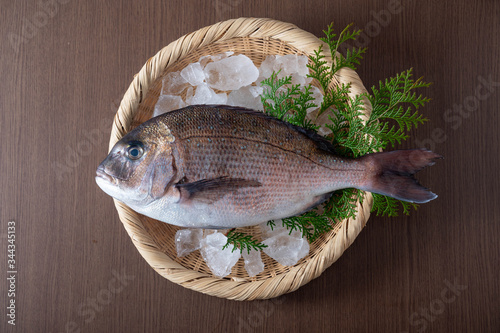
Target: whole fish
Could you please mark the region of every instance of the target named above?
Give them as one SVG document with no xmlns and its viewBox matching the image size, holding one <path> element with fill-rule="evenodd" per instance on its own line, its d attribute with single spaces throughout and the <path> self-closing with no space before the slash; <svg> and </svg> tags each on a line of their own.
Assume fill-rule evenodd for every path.
<svg viewBox="0 0 500 333">
<path fill-rule="evenodd" d="M 438 196 L 421 186 L 412 175 L 426 166 L 434 164 L 434 160 L 441 156 L 425 149 L 407 150 L 369 154 L 356 159 L 342 158 L 336 155 L 329 141 L 314 133 L 255 111 L 236 107 L 198 105 L 172 111 L 146 121 L 124 136 L 113 148 L 97 170 L 96 181 L 103 191 L 142 214 L 167 223 L 184 227 L 199 228 L 229 228 L 255 225 L 270 220 L 288 217 L 300 214 L 327 200 L 336 189 L 354 188 L 386 195 L 399 199 L 419 203 L 428 202 Z"/>
</svg>

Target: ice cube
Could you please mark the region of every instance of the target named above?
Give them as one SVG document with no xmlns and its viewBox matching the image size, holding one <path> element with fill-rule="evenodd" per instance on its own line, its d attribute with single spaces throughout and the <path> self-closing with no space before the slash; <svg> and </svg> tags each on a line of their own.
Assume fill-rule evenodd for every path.
<svg viewBox="0 0 500 333">
<path fill-rule="evenodd" d="M 205 78 L 205 74 L 203 69 L 200 63 L 199 62 L 195 62 L 188 65 L 180 72 L 180 74 L 187 82 L 193 86 L 195 86 L 199 85 L 204 82 Z"/>
<path fill-rule="evenodd" d="M 295 73 L 301 76 L 305 76 L 309 73 L 309 69 L 306 67 L 308 59 L 306 56 L 300 56 L 292 54 L 288 54 L 277 58 L 274 64 L 273 69 L 276 73 L 279 70 L 281 70 L 278 77 L 288 76 Z"/>
<path fill-rule="evenodd" d="M 228 57 L 234 54 L 234 52 L 232 51 L 229 51 L 215 55 L 205 55 L 199 58 L 198 62 L 199 62 L 202 68 L 206 68 L 205 67 L 208 63 L 218 61 Z"/>
<path fill-rule="evenodd" d="M 254 97 L 258 97 L 259 99 L 263 92 L 263 87 L 259 86 L 249 86 L 249 91 L 252 95 Z"/>
<path fill-rule="evenodd" d="M 323 100 L 324 96 L 321 89 L 320 89 L 315 86 L 311 86 L 311 88 L 310 90 L 312 93 L 311 97 L 315 98 L 311 102 L 317 105 L 317 107 L 320 107 Z M 312 107 L 310 108 L 308 108 L 307 111 L 309 113 L 315 110 L 317 108 Z"/>
<path fill-rule="evenodd" d="M 164 113 L 182 108 L 186 106 L 186 104 L 182 99 L 180 96 L 166 95 L 160 95 L 154 109 L 153 117 L 155 117 Z"/>
<path fill-rule="evenodd" d="M 212 56 L 210 55 L 207 55 L 200 57 L 198 61 L 200 64 L 202 68 L 206 68 L 205 67 L 210 61 Z"/>
<path fill-rule="evenodd" d="M 291 75 L 292 79 L 291 81 L 292 85 L 296 85 L 299 84 L 303 86 L 306 85 L 306 78 L 303 76 L 299 75 L 296 73 L 295 73 Z"/>
<path fill-rule="evenodd" d="M 213 104 L 226 105 L 228 96 L 226 93 L 220 93 L 212 96 L 212 99 L 206 104 Z"/>
<path fill-rule="evenodd" d="M 306 75 L 309 74 L 309 70 L 307 66 L 308 60 L 308 56 L 300 56 L 292 54 L 284 55 L 285 56 L 275 55 L 267 56 L 259 68 L 259 76 L 258 80 L 259 82 L 266 78 L 270 77 L 273 71 L 277 73 L 280 71 L 278 75 L 279 78 L 295 74 L 295 82 L 292 84 L 306 84 L 310 83 L 310 79 L 306 78 Z M 305 80 L 305 83 L 301 83 Z M 292 75 L 292 80 L 294 79 Z"/>
<path fill-rule="evenodd" d="M 280 70 L 278 77 L 282 77 L 291 75 L 292 73 L 296 73 L 298 68 L 298 63 L 296 55 L 285 55 L 279 58 L 278 58 L 276 62 L 274 67 L 273 67 L 275 71 Z"/>
<path fill-rule="evenodd" d="M 309 244 L 306 238 L 302 237 L 300 232 L 294 230 L 290 235 L 286 232 L 281 232 L 269 238 L 265 239 L 262 243 L 268 246 L 262 250 L 266 253 L 266 254 L 282 265 L 287 266 L 295 265 L 298 261 L 306 256 L 309 252 Z"/>
<path fill-rule="evenodd" d="M 258 250 L 251 249 L 249 253 L 247 250 L 243 250 L 242 255 L 244 259 L 245 266 L 245 269 L 250 277 L 256 276 L 264 270 L 264 264 L 261 257 L 261 252 Z"/>
<path fill-rule="evenodd" d="M 194 93 L 194 88 L 191 86 L 189 86 L 186 92 L 185 101 L 187 105 L 191 105 L 190 101 L 193 97 Z"/>
<path fill-rule="evenodd" d="M 269 222 L 265 222 L 259 225 L 260 231 L 261 229 L 262 238 L 265 239 L 278 235 L 282 233 L 286 233 L 288 234 L 289 232 L 287 228 L 283 227 L 281 219 L 274 221 L 274 225 L 271 229 L 271 226 L 267 223 Z"/>
<path fill-rule="evenodd" d="M 259 68 L 259 79 L 262 78 L 262 79 L 269 78 L 273 72 L 274 71 L 274 67 L 276 60 L 281 56 L 277 55 L 270 55 L 266 57 L 266 58 L 261 64 Z"/>
<path fill-rule="evenodd" d="M 228 95 L 227 102 L 228 105 L 244 107 L 249 108 L 255 110 L 259 110 L 263 111 L 263 107 L 260 96 L 263 90 L 263 87 L 247 86 L 241 88 L 237 90 L 234 90 Z"/>
<path fill-rule="evenodd" d="M 187 102 L 192 105 L 199 104 L 203 104 L 210 99 L 213 93 L 214 93 L 213 90 L 208 87 L 208 85 L 204 84 L 199 84 L 201 85 L 197 86 L 193 97 Z"/>
<path fill-rule="evenodd" d="M 232 244 L 222 251 L 222 249 L 227 242 L 227 237 L 218 231 L 214 233 L 206 236 L 201 242 L 201 247 L 200 252 L 207 265 L 213 274 L 218 277 L 224 277 L 230 274 L 232 268 L 237 262 L 241 256 L 240 251 L 236 249 L 233 253 L 234 246 Z"/>
<path fill-rule="evenodd" d="M 176 232 L 175 239 L 177 254 L 178 257 L 183 257 L 188 254 L 196 250 L 200 249 L 200 244 L 203 234 L 203 229 L 181 229 Z"/>
<path fill-rule="evenodd" d="M 315 123 L 321 126 L 318 131 L 319 135 L 325 136 L 332 133 L 332 131 L 323 125 L 328 124 L 332 124 L 332 121 L 330 120 L 330 116 L 332 116 L 332 112 L 329 109 L 325 111 L 320 115 L 318 116 L 319 109 L 317 109 L 307 114 L 307 118 L 314 122 Z"/>
<path fill-rule="evenodd" d="M 291 83 L 293 84 L 291 85 L 301 84 L 299 85 L 305 86 L 311 83 L 312 82 L 312 78 L 303 76 L 298 74 L 299 73 L 294 73 L 292 74 L 291 75 L 292 79 Z"/>
<path fill-rule="evenodd" d="M 228 229 L 203 229 L 203 238 L 204 238 L 209 235 L 216 233 L 228 234 L 226 233 L 230 230 Z"/>
<path fill-rule="evenodd" d="M 259 75 L 259 76 L 255 82 L 256 86 L 261 87 L 261 84 L 264 79 L 265 79 L 264 77 Z"/>
<path fill-rule="evenodd" d="M 232 51 L 227 51 L 223 53 L 221 53 L 210 57 L 213 62 L 219 61 L 228 57 L 234 54 L 234 52 Z"/>
<path fill-rule="evenodd" d="M 309 60 L 307 56 L 297 56 L 297 69 L 296 73 L 301 76 L 306 76 L 308 73 L 309 75 L 309 69 L 307 66 Z"/>
<path fill-rule="evenodd" d="M 196 87 L 196 91 L 195 91 L 194 95 L 186 99 L 187 104 L 191 105 L 204 104 L 227 104 L 227 93 L 222 93 L 216 94 L 206 83 L 202 83 Z"/>
<path fill-rule="evenodd" d="M 326 136 L 332 133 L 332 131 L 328 128 L 323 126 L 318 129 L 318 134 L 320 134 L 322 136 Z"/>
<path fill-rule="evenodd" d="M 177 95 L 181 93 L 188 85 L 187 81 L 181 76 L 180 72 L 170 72 L 165 75 L 162 81 L 162 88 L 161 95 Z"/>
<path fill-rule="evenodd" d="M 218 232 L 218 230 L 214 229 L 203 229 L 203 238 L 205 238 L 207 236 Z"/>
<path fill-rule="evenodd" d="M 258 78 L 259 72 L 257 68 L 253 63 L 251 59 L 244 55 L 232 56 L 218 61 L 207 64 L 204 70 L 206 76 L 206 80 L 210 87 L 216 89 L 223 91 L 236 90 L 244 86 L 250 85 L 252 83 Z"/>
</svg>

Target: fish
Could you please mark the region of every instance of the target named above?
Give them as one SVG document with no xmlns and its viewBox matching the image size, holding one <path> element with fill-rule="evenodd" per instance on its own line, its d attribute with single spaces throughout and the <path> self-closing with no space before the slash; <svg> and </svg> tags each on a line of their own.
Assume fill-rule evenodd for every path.
<svg viewBox="0 0 500 333">
<path fill-rule="evenodd" d="M 346 188 L 353 188 L 389 196 L 401 200 L 417 203 L 425 203 L 438 197 L 414 178 L 415 173 L 425 167 L 432 165 L 442 156 L 426 149 L 413 149 L 371 153 L 358 158 L 344 158 L 337 155 L 330 141 L 316 133 L 277 119 L 258 111 L 237 107 L 218 105 L 195 105 L 172 111 L 150 119 L 136 127 L 115 144 L 96 172 L 96 183 L 104 192 L 125 204 L 140 214 L 177 226 L 193 228 L 226 229 L 256 225 L 268 221 L 299 215 L 328 200 L 334 191 Z"/>
</svg>

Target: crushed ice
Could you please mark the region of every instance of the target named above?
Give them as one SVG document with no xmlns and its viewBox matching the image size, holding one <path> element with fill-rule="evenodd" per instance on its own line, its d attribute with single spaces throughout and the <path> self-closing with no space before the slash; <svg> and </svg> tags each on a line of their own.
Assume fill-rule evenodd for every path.
<svg viewBox="0 0 500 333">
<path fill-rule="evenodd" d="M 260 225 L 263 235 L 265 238 L 262 243 L 268 246 L 262 250 L 266 253 L 266 254 L 282 265 L 287 266 L 293 266 L 301 259 L 305 257 L 309 252 L 309 244 L 306 238 L 302 237 L 301 231 L 294 231 L 290 232 L 289 230 L 281 225 L 281 220 L 279 220 L 272 230 L 266 223 Z"/>
<path fill-rule="evenodd" d="M 177 254 L 178 257 L 183 257 L 196 250 L 200 249 L 202 237 L 203 237 L 203 229 L 181 229 L 176 232 L 175 239 Z"/>
<path fill-rule="evenodd" d="M 234 106 L 239 106 L 262 111 L 264 110 L 261 98 L 264 89 L 260 85 L 263 80 L 269 78 L 273 72 L 279 72 L 278 77 L 291 76 L 293 85 L 300 83 L 302 90 L 313 81 L 307 77 L 309 70 L 307 66 L 308 60 L 307 56 L 291 55 L 271 55 L 266 57 L 258 68 L 250 58 L 242 54 L 235 54 L 231 50 L 217 55 L 207 55 L 200 57 L 198 61 L 190 64 L 178 72 L 171 72 L 165 75 L 162 82 L 162 90 L 154 111 L 154 116 L 190 105 L 205 104 L 224 104 Z M 320 105 L 323 100 L 323 95 L 318 87 L 312 86 L 311 90 L 315 105 Z M 308 113 L 314 112 L 314 108 L 308 108 Z"/>
<path fill-rule="evenodd" d="M 227 237 L 223 234 L 219 232 L 215 232 L 202 239 L 200 252 L 207 265 L 214 275 L 221 278 L 230 274 L 232 268 L 237 262 L 241 256 L 240 250 L 232 251 L 234 247 L 231 243 L 227 248 L 223 249 L 227 242 Z"/>
<path fill-rule="evenodd" d="M 242 251 L 242 257 L 243 255 L 245 265 L 245 269 L 250 277 L 253 277 L 259 274 L 264 271 L 264 264 L 262 260 L 261 253 L 261 251 L 252 249 L 249 251 L 245 251 L 247 250 Z"/>
</svg>

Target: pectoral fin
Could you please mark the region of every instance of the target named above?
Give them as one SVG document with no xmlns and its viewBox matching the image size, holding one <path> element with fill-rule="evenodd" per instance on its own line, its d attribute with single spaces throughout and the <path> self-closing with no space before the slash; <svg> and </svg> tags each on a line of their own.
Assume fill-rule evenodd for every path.
<svg viewBox="0 0 500 333">
<path fill-rule="evenodd" d="M 180 190 L 181 202 L 186 203 L 190 201 L 199 201 L 210 204 L 222 198 L 228 193 L 236 191 L 241 188 L 250 187 L 259 187 L 263 184 L 257 181 L 237 178 L 223 177 L 211 179 L 205 179 L 189 183 L 177 184 L 176 187 Z"/>
</svg>

